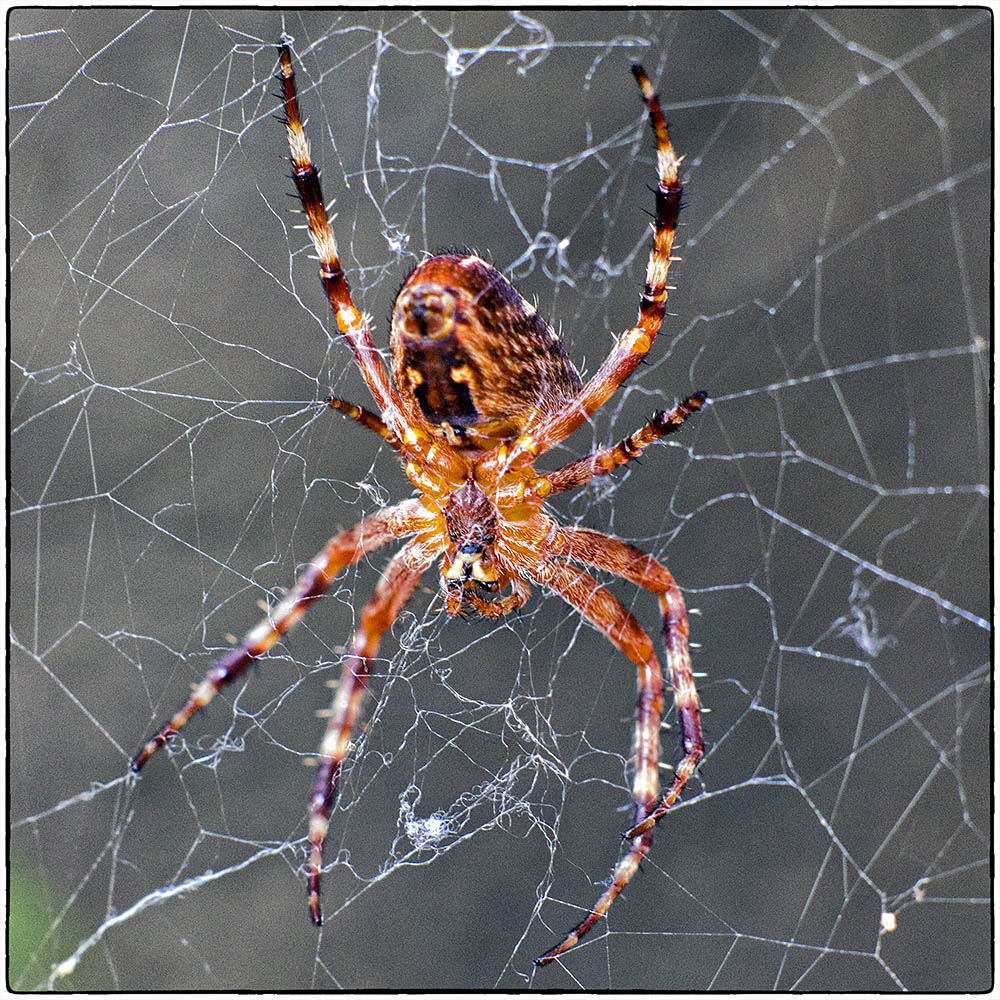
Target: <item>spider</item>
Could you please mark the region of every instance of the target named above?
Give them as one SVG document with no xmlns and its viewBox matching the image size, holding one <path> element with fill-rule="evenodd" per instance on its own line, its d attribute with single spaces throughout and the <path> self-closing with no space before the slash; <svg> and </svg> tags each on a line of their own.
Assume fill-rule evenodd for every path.
<svg viewBox="0 0 1000 1000">
<path fill-rule="evenodd" d="M 708 400 L 702 391 L 659 413 L 628 437 L 550 472 L 535 471 L 534 462 L 590 419 L 644 360 L 660 328 L 665 308 L 666 282 L 681 195 L 678 166 L 659 101 L 642 66 L 632 65 L 656 140 L 658 180 L 654 234 L 636 325 L 621 336 L 597 372 L 585 384 L 552 329 L 501 274 L 478 256 L 449 253 L 428 258 L 409 275 L 395 301 L 390 324 L 391 376 L 386 370 L 366 320 L 353 303 L 301 121 L 288 39 L 279 49 L 285 120 L 294 179 L 320 264 L 320 276 L 338 325 L 375 402 L 378 414 L 335 397 L 326 404 L 382 437 L 398 454 L 418 495 L 375 512 L 333 537 L 304 570 L 287 596 L 209 671 L 183 707 L 147 742 L 131 764 L 134 773 L 225 686 L 236 680 L 314 605 L 338 572 L 394 539 L 409 539 L 388 562 L 352 638 L 321 749 L 309 809 L 308 903 L 313 923 L 321 926 L 320 886 L 323 846 L 343 766 L 378 643 L 414 592 L 423 573 L 438 560 L 445 610 L 453 616 L 467 608 L 494 619 L 524 606 L 532 582 L 562 597 L 638 667 L 634 733 L 634 824 L 623 836 L 627 845 L 608 885 L 583 920 L 535 963 L 545 965 L 575 945 L 608 910 L 650 848 L 654 826 L 677 799 L 705 751 L 689 653 L 687 612 L 680 590 L 665 566 L 641 550 L 598 531 L 559 524 L 547 508 L 546 499 L 609 473 L 640 455 L 651 443 L 676 430 Z M 659 795 L 659 738 L 663 685 L 660 665 L 647 632 L 613 595 L 576 564 L 584 564 L 623 578 L 658 596 L 683 755 L 667 793 Z"/>
</svg>

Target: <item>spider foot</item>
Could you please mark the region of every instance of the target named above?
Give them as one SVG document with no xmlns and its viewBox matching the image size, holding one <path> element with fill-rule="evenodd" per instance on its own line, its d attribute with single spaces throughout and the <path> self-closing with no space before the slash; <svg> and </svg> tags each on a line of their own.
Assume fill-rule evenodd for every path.
<svg viewBox="0 0 1000 1000">
<path fill-rule="evenodd" d="M 575 946 L 580 941 L 581 934 L 574 930 L 559 944 L 534 960 L 534 966 L 538 967 L 542 967 L 552 962 L 566 951 Z"/>
<path fill-rule="evenodd" d="M 549 964 L 576 946 L 590 929 L 603 915 L 591 910 L 586 919 L 575 928 L 558 944 L 534 960 L 534 967 L 543 967 Z"/>
<path fill-rule="evenodd" d="M 633 838 L 641 836 L 654 828 L 657 824 L 667 812 L 673 803 L 673 799 L 669 801 L 665 798 L 648 816 L 623 834 L 623 840 L 629 840 Z"/>
<path fill-rule="evenodd" d="M 310 875 L 308 893 L 310 915 L 312 922 L 316 927 L 322 927 L 324 922 L 322 912 L 319 893 L 319 879 L 317 874 Z"/>
<path fill-rule="evenodd" d="M 176 729 L 169 725 L 164 727 L 151 739 L 147 742 L 131 763 L 130 770 L 133 774 L 138 774 L 146 762 L 156 750 L 167 744 L 176 733 Z"/>
</svg>

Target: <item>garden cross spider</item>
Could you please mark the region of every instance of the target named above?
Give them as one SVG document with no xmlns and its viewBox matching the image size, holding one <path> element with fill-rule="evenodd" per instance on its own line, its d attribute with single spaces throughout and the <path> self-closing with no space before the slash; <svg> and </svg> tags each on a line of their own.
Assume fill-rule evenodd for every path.
<svg viewBox="0 0 1000 1000">
<path fill-rule="evenodd" d="M 636 325 L 621 337 L 595 375 L 584 384 L 551 328 L 498 271 L 474 255 L 445 254 L 425 260 L 408 276 L 395 301 L 391 323 L 391 379 L 374 344 L 368 324 L 352 301 L 300 118 L 289 46 L 280 47 L 280 73 L 293 175 L 320 263 L 320 275 L 339 327 L 376 402 L 378 414 L 333 397 L 328 405 L 382 436 L 399 455 L 419 495 L 376 512 L 334 536 L 307 567 L 286 597 L 211 669 L 184 706 L 146 744 L 131 765 L 135 772 L 225 685 L 231 683 L 305 614 L 338 572 L 394 538 L 410 538 L 387 564 L 353 637 L 322 745 L 309 810 L 308 899 L 313 922 L 321 925 L 320 886 L 323 846 L 342 768 L 378 644 L 416 588 L 423 573 L 438 559 L 446 612 L 455 616 L 466 606 L 493 619 L 523 606 L 530 593 L 529 580 L 561 596 L 637 665 L 637 705 L 634 732 L 634 826 L 623 835 L 628 845 L 608 886 L 581 923 L 536 962 L 545 965 L 574 945 L 607 911 L 649 850 L 655 825 L 677 799 L 704 753 L 698 701 L 690 663 L 686 609 L 680 590 L 665 567 L 641 550 L 597 531 L 558 524 L 544 505 L 546 498 L 606 474 L 637 457 L 649 444 L 678 429 L 708 398 L 701 392 L 660 413 L 624 440 L 550 472 L 535 472 L 534 461 L 588 421 L 643 361 L 660 328 L 665 309 L 667 273 L 682 191 L 663 113 L 645 71 L 633 65 L 657 143 L 658 180 L 654 236 Z M 668 792 L 659 797 L 659 737 L 663 683 L 661 669 L 648 634 L 614 596 L 574 563 L 582 563 L 626 579 L 658 596 L 683 754 Z"/>
</svg>

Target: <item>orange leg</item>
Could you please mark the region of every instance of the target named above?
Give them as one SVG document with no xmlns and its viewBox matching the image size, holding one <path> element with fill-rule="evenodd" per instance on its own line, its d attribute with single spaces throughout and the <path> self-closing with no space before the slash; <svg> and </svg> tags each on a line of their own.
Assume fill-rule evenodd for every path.
<svg viewBox="0 0 1000 1000">
<path fill-rule="evenodd" d="M 678 798 L 705 753 L 699 704 L 690 660 L 688 619 L 682 595 L 669 571 L 653 557 L 622 541 L 590 529 L 559 527 L 556 547 L 564 557 L 589 564 L 617 575 L 657 595 L 663 618 L 663 630 L 667 653 L 667 664 L 674 693 L 675 706 L 680 732 L 683 757 L 674 770 L 674 781 L 655 809 L 635 824 L 625 835 L 628 840 L 651 830 Z"/>
<path fill-rule="evenodd" d="M 658 181 L 653 242 L 636 325 L 623 335 L 595 375 L 587 383 L 576 398 L 563 409 L 531 427 L 515 442 L 511 455 L 511 463 L 528 461 L 556 445 L 585 423 L 614 393 L 634 371 L 648 353 L 659 330 L 665 310 L 668 272 L 682 191 L 678 175 L 679 159 L 672 148 L 663 114 L 651 84 L 642 67 L 635 64 L 632 68 L 648 108 L 650 122 L 657 144 Z"/>
<path fill-rule="evenodd" d="M 341 332 L 348 343 L 372 395 L 383 416 L 392 410 L 393 395 L 387 373 L 374 343 L 368 323 L 354 305 L 347 280 L 339 260 L 339 254 L 324 202 L 318 172 L 312 163 L 299 111 L 290 50 L 286 44 L 280 47 L 280 78 L 284 90 L 286 125 L 294 180 L 307 218 L 313 242 L 320 261 L 320 275 Z"/>
<path fill-rule="evenodd" d="M 370 515 L 353 527 L 334 536 L 303 572 L 290 592 L 268 615 L 246 634 L 240 643 L 214 664 L 187 702 L 144 746 L 131 764 L 132 771 L 138 772 L 154 752 L 165 744 L 199 710 L 209 703 L 222 687 L 238 678 L 253 661 L 265 653 L 306 611 L 321 595 L 339 570 L 358 561 L 366 554 L 397 537 L 414 533 L 426 525 L 427 515 L 419 501 L 410 500 Z"/>
<path fill-rule="evenodd" d="M 648 636 L 631 614 L 603 587 L 581 570 L 565 563 L 549 560 L 532 567 L 531 576 L 560 595 L 601 631 L 637 666 L 637 701 L 634 744 L 635 771 L 633 781 L 633 795 L 636 825 L 642 823 L 652 810 L 659 794 L 659 732 L 662 707 L 662 678 L 660 666 Z M 647 828 L 629 838 L 627 851 L 615 867 L 610 884 L 584 919 L 556 946 L 535 960 L 537 965 L 547 964 L 572 947 L 604 916 L 615 899 L 632 877 L 651 846 L 652 830 Z"/>
<path fill-rule="evenodd" d="M 570 463 L 545 476 L 551 486 L 550 495 L 583 485 L 591 479 L 611 472 L 622 465 L 636 458 L 651 444 L 666 435 L 679 430 L 688 417 L 703 406 L 707 399 L 707 393 L 699 392 L 689 397 L 669 411 L 660 411 L 641 428 L 612 447 L 600 449 L 585 457 Z"/>
<path fill-rule="evenodd" d="M 308 886 L 309 906 L 313 921 L 318 927 L 323 923 L 320 901 L 320 885 L 323 848 L 343 762 L 350 747 L 350 741 L 374 658 L 382 635 L 388 630 L 415 589 L 422 573 L 436 557 L 437 552 L 422 551 L 415 540 L 404 546 L 389 563 L 382 575 L 372 597 L 361 612 L 361 623 L 353 637 L 333 704 L 332 712 L 320 750 L 320 766 L 314 783 L 310 806 L 309 838 L 311 843 Z"/>
<path fill-rule="evenodd" d="M 327 406 L 341 413 L 384 438 L 388 444 L 398 451 L 400 442 L 379 416 L 362 407 L 330 395 L 325 401 Z"/>
</svg>

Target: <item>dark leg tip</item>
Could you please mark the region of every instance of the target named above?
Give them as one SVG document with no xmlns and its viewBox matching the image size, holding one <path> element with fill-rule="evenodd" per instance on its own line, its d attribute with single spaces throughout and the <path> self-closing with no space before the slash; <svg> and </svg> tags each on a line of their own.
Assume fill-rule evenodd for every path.
<svg viewBox="0 0 1000 1000">
<path fill-rule="evenodd" d="M 316 883 L 311 879 L 309 889 L 309 907 L 312 923 L 318 928 L 323 926 L 323 919 L 318 888 Z"/>
</svg>

